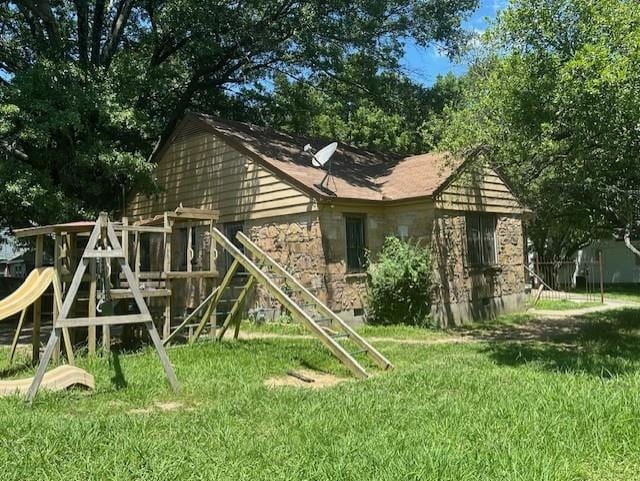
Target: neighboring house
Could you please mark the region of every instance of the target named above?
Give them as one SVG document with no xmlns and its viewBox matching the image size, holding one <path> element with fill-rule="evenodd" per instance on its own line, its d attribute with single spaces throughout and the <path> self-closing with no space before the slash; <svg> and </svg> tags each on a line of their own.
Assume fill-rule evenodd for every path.
<svg viewBox="0 0 640 481">
<path fill-rule="evenodd" d="M 24 248 L 18 247 L 14 237 L 10 235 L 8 231 L 0 231 L 0 277 L 22 277 L 22 272 L 24 268 L 23 263 L 19 260 L 20 256 L 27 250 Z"/>
<path fill-rule="evenodd" d="M 24 254 L 23 254 L 6 262 L 5 271 L 5 277 L 18 278 L 25 278 L 27 274 L 28 269 L 25 261 Z"/>
<path fill-rule="evenodd" d="M 328 142 L 292 136 L 261 127 L 190 113 L 178 125 L 167 143 L 154 153 L 157 180 L 164 191 L 150 198 L 139 194 L 130 199 L 127 209 L 128 217 L 146 218 L 180 206 L 219 209 L 222 230 L 231 236 L 237 229 L 244 232 L 345 318 L 360 317 L 365 307 L 365 251 L 378 252 L 386 236 L 394 235 L 414 240 L 432 248 L 436 265 L 436 283 L 433 314 L 443 325 L 521 309 L 524 304 L 524 257 L 522 218 L 528 211 L 515 197 L 500 175 L 491 168 L 474 169 L 444 154 L 426 154 L 407 157 L 368 151 L 341 144 L 332 160 L 332 178 L 320 189 L 325 172 L 311 165 L 311 156 L 302 149 L 309 142 L 317 149 Z"/>
<path fill-rule="evenodd" d="M 575 257 L 579 266 L 589 263 L 597 262 L 599 253 L 602 253 L 603 278 L 605 284 L 628 283 L 640 283 L 640 257 L 637 256 L 626 247 L 622 239 L 609 239 L 595 241 L 578 252 Z M 593 273 L 599 283 L 599 272 L 597 271 Z M 639 245 L 635 240 L 634 245 Z"/>
</svg>

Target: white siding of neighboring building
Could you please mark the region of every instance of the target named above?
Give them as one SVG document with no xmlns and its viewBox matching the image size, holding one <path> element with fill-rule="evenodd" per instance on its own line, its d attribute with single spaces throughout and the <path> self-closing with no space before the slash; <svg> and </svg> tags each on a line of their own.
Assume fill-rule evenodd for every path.
<svg viewBox="0 0 640 481">
<path fill-rule="evenodd" d="M 582 250 L 577 257 L 582 262 L 597 261 L 600 248 L 603 254 L 603 275 L 605 283 L 640 283 L 640 258 L 632 253 L 625 245 L 623 241 L 611 240 L 602 240 L 593 243 Z M 596 275 L 599 281 L 599 275 Z"/>
</svg>

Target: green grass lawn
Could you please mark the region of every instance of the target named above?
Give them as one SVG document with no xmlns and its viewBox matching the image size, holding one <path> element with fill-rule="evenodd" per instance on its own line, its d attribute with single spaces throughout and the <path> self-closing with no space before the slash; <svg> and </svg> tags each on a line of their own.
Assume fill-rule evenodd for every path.
<svg viewBox="0 0 640 481">
<path fill-rule="evenodd" d="M 640 284 L 608 284 L 604 286 L 605 299 L 610 299 L 623 301 L 640 303 Z"/>
<path fill-rule="evenodd" d="M 447 338 L 455 334 L 455 331 L 447 331 L 439 329 L 428 329 L 406 325 L 361 325 L 354 328 L 355 330 L 365 337 L 387 337 L 398 339 L 430 340 Z M 248 321 L 243 321 L 242 326 L 242 330 L 252 332 L 270 334 L 299 335 L 308 335 L 308 331 L 304 327 L 297 323 L 291 322 L 276 322 L 256 323 Z"/>
<path fill-rule="evenodd" d="M 207 342 L 168 350 L 183 389 L 175 396 L 166 384 L 160 365 L 152 351 L 103 359 L 80 359 L 78 363 L 96 376 L 97 390 L 93 393 L 76 391 L 60 394 L 40 394 L 30 409 L 17 398 L 0 399 L 0 479 L 94 480 L 301 480 L 609 480 L 634 479 L 640 471 L 640 310 L 625 310 L 587 316 L 569 336 L 554 342 L 523 341 L 425 345 L 378 342 L 378 346 L 396 365 L 396 369 L 364 381 L 351 381 L 320 391 L 292 388 L 266 389 L 264 380 L 293 368 L 311 367 L 346 376 L 346 372 L 316 341 L 304 339 L 266 339 L 217 343 Z M 399 336 L 398 328 L 375 328 L 376 337 Z M 181 402 L 179 409 L 163 412 L 156 403 Z M 32 368 L 13 375 L 30 376 Z M 521 317 L 506 324 L 526 322 Z M 6 365 L 6 350 L 0 362 Z"/>
<path fill-rule="evenodd" d="M 538 310 L 567 310 L 580 309 L 592 307 L 597 307 L 602 304 L 598 301 L 575 301 L 563 299 L 541 299 L 533 306 L 529 306 Z"/>
</svg>

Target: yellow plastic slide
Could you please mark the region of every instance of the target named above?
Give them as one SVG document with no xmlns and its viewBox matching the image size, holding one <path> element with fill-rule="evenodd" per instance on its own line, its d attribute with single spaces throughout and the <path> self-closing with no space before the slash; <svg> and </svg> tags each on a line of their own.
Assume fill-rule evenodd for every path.
<svg viewBox="0 0 640 481">
<path fill-rule="evenodd" d="M 43 267 L 34 269 L 28 276 L 18 289 L 8 296 L 0 301 L 0 321 L 8 318 L 22 311 L 28 307 L 41 297 L 53 281 L 55 272 L 53 267 Z"/>
</svg>

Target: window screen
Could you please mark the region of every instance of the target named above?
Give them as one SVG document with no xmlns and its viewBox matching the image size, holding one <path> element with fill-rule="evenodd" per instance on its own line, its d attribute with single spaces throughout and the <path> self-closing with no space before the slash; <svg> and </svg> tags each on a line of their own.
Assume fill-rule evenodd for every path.
<svg viewBox="0 0 640 481">
<path fill-rule="evenodd" d="M 359 271 L 363 269 L 365 265 L 365 229 L 364 225 L 365 219 L 363 216 L 346 216 L 346 238 L 347 266 L 349 271 Z"/>
<path fill-rule="evenodd" d="M 488 214 L 468 214 L 466 217 L 466 227 L 468 258 L 469 264 L 473 266 L 490 265 L 494 265 L 497 263 L 496 252 L 496 216 Z"/>
</svg>

